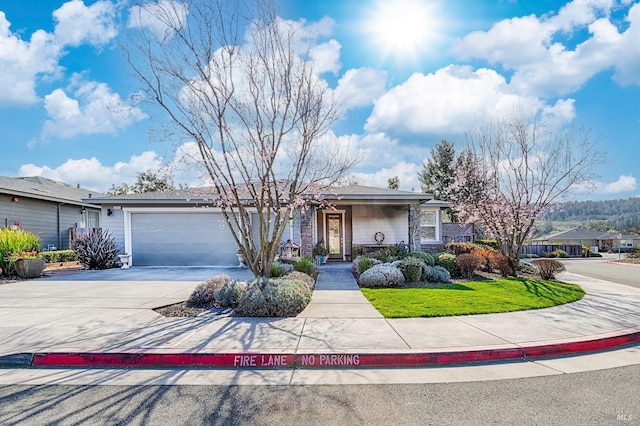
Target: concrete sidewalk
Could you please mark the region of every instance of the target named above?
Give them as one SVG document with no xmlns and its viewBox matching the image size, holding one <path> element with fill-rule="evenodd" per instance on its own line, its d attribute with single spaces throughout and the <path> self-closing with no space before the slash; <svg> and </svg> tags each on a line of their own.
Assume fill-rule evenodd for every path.
<svg viewBox="0 0 640 426">
<path fill-rule="evenodd" d="M 186 269 L 174 276 L 180 281 L 168 281 L 166 271 L 141 269 L 82 272 L 74 276 L 41 279 L 0 286 L 0 364 L 20 366 L 211 366 L 243 368 L 262 368 L 414 366 L 550 356 L 609 348 L 640 341 L 640 291 L 630 287 L 566 273 L 559 277 L 564 281 L 580 284 L 588 294 L 583 299 L 571 304 L 540 310 L 510 313 L 439 318 L 384 319 L 362 296 L 346 265 L 323 265 L 312 301 L 298 317 L 269 319 L 239 318 L 211 314 L 192 318 L 164 318 L 150 309 L 185 300 L 200 281 L 213 273 L 210 269 L 191 276 Z"/>
</svg>

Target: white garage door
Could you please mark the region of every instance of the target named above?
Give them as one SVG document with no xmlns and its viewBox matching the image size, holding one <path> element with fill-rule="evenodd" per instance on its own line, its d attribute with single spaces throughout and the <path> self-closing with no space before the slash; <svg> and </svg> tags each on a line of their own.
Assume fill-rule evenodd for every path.
<svg viewBox="0 0 640 426">
<path fill-rule="evenodd" d="M 237 246 L 221 214 L 205 213 L 131 213 L 131 235 L 133 263 L 139 266 L 175 266 L 237 265 Z"/>
</svg>

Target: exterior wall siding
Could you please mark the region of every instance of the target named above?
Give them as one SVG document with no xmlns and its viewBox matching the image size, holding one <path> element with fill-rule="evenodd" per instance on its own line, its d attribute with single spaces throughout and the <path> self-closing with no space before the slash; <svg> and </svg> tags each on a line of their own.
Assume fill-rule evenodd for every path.
<svg viewBox="0 0 640 426">
<path fill-rule="evenodd" d="M 0 202 L 0 227 L 12 227 L 16 222 L 20 224 L 19 228 L 40 236 L 40 245 L 44 250 L 49 246 L 54 246 L 58 249 L 69 249 L 69 228 L 75 228 L 77 224 L 84 222 L 80 206 L 35 199 L 24 197 L 20 197 L 18 202 L 13 202 L 9 196 L 3 196 Z M 99 212 L 99 209 L 86 208 L 89 210 Z M 58 205 L 60 216 L 58 219 Z"/>
<path fill-rule="evenodd" d="M 114 237 L 116 244 L 120 249 L 120 251 L 124 253 L 125 242 L 124 225 L 124 211 L 121 209 L 111 209 L 112 214 L 108 216 L 108 208 L 103 208 L 102 210 L 101 225 L 102 229 L 107 231 Z"/>
<path fill-rule="evenodd" d="M 403 242 L 409 243 L 408 210 L 405 206 L 400 207 L 372 205 L 354 205 L 352 208 L 352 219 L 353 239 L 352 244 L 357 245 L 369 245 L 376 244 L 375 235 L 378 232 L 382 232 L 385 236 L 383 244 L 395 244 Z"/>
</svg>

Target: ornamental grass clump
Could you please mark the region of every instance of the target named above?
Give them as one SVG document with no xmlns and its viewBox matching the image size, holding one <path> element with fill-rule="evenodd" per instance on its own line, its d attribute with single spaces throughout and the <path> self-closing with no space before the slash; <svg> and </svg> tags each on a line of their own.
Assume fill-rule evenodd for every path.
<svg viewBox="0 0 640 426">
<path fill-rule="evenodd" d="M 0 231 L 0 267 L 5 275 L 15 275 L 15 260 L 20 257 L 20 254 L 25 252 L 30 253 L 40 253 L 39 237 L 36 235 L 21 229 L 2 228 Z"/>
<path fill-rule="evenodd" d="M 308 275 L 313 275 L 315 270 L 314 262 L 312 258 L 307 256 L 304 256 L 294 263 L 294 269 L 297 271 L 302 272 Z"/>
<path fill-rule="evenodd" d="M 117 266 L 116 260 L 119 249 L 116 244 L 115 239 L 110 232 L 99 229 L 93 229 L 81 235 L 71 242 L 71 248 L 76 254 L 80 263 L 85 269 L 98 270 L 112 268 Z"/>
</svg>

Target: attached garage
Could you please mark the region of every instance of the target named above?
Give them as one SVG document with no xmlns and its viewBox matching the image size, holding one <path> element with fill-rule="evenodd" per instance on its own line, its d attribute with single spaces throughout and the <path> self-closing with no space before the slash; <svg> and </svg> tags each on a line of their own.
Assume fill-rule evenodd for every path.
<svg viewBox="0 0 640 426">
<path fill-rule="evenodd" d="M 237 246 L 223 217 L 220 213 L 208 212 L 164 212 L 160 213 L 150 212 L 132 212 L 130 218 L 130 227 L 132 264 L 142 266 L 158 265 L 167 266 L 199 266 L 222 265 L 237 265 Z"/>
</svg>

